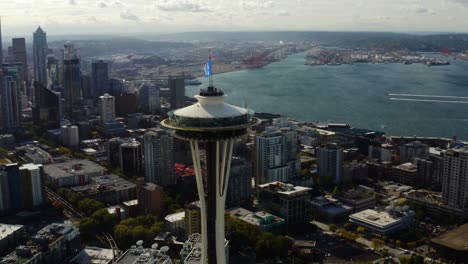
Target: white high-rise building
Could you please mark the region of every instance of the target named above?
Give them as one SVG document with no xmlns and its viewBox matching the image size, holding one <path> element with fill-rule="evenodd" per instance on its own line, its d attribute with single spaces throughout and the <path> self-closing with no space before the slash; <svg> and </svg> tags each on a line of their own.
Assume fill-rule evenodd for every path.
<svg viewBox="0 0 468 264">
<path fill-rule="evenodd" d="M 104 95 L 99 97 L 99 108 L 100 120 L 102 124 L 109 123 L 111 123 L 115 121 L 115 98 L 112 96 L 108 94 L 104 94 Z"/>
<path fill-rule="evenodd" d="M 255 166 L 255 175 L 256 185 L 274 181 L 288 182 L 292 176 L 295 176 L 297 145 L 297 135 L 295 131 L 285 128 L 279 129 L 275 127 L 268 127 L 265 132 L 256 137 L 255 142 L 254 158 Z"/>
<path fill-rule="evenodd" d="M 174 170 L 173 138 L 168 131 L 161 129 L 154 129 L 148 132 L 144 136 L 144 147 L 145 169 L 145 181 L 154 183 L 163 186 L 174 185 L 176 181 Z"/>
<path fill-rule="evenodd" d="M 450 206 L 463 209 L 468 209 L 468 150 L 463 148 L 458 148 L 445 151 L 442 155 L 444 163 L 442 177 L 442 192 L 443 200 Z"/>
<path fill-rule="evenodd" d="M 332 177 L 335 184 L 341 183 L 343 172 L 343 162 L 344 158 L 343 149 L 342 149 L 335 145 L 327 145 L 329 146 L 317 148 L 317 163 L 318 175 L 322 178 L 328 177 Z"/>
<path fill-rule="evenodd" d="M 27 188 L 29 192 L 23 195 L 29 196 L 31 205 L 33 207 L 39 206 L 43 204 L 44 200 L 44 184 L 42 174 L 42 165 L 38 165 L 30 163 L 29 164 L 25 164 L 19 168 L 23 181 L 26 181 L 29 186 Z"/>
</svg>

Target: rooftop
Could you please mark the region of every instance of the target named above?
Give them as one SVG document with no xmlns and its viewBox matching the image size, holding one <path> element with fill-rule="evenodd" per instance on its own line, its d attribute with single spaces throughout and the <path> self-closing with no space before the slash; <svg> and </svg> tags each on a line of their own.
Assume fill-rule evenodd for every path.
<svg viewBox="0 0 468 264">
<path fill-rule="evenodd" d="M 468 223 L 467 223 L 451 231 L 442 234 L 438 237 L 431 240 L 431 242 L 447 247 L 452 249 L 459 250 L 468 251 Z"/>
<path fill-rule="evenodd" d="M 111 262 L 113 258 L 113 251 L 112 249 L 108 249 L 96 247 L 87 246 L 86 248 L 70 261 L 73 264 L 106 264 L 111 263 Z"/>
<path fill-rule="evenodd" d="M 402 222 L 401 218 L 394 217 L 387 212 L 381 211 L 377 211 L 369 209 L 356 213 L 351 215 L 350 214 L 350 219 L 356 220 L 379 228 L 385 228 L 392 225 L 401 223 Z"/>
<path fill-rule="evenodd" d="M 43 166 L 39 164 L 39 165 L 34 164 L 30 163 L 26 164 L 24 164 L 20 167 L 18 168 L 21 170 L 28 170 L 32 171 L 33 170 L 37 170 L 41 168 Z"/>
<path fill-rule="evenodd" d="M 58 179 L 63 177 L 67 177 L 71 175 L 81 175 L 95 173 L 99 173 L 104 174 L 107 170 L 107 169 L 91 161 L 87 160 L 81 160 L 76 159 L 68 161 L 61 163 L 49 164 L 44 166 L 44 173 L 50 177 Z"/>
<path fill-rule="evenodd" d="M 259 184 L 259 188 L 268 190 L 273 191 L 277 193 L 285 195 L 290 196 L 306 193 L 313 189 L 311 189 L 311 188 L 299 186 L 295 186 L 291 184 L 287 184 L 277 181 L 268 183 L 260 185 Z"/>
<path fill-rule="evenodd" d="M 181 220 L 185 219 L 185 211 L 181 211 L 183 212 L 180 212 L 172 214 L 167 215 L 165 218 L 166 221 L 171 222 L 181 221 Z"/>
<path fill-rule="evenodd" d="M 396 166 L 393 167 L 396 169 L 403 170 L 409 172 L 417 172 L 417 166 L 410 162 L 409 162 Z"/>
<path fill-rule="evenodd" d="M 141 246 L 133 246 L 122 255 L 115 263 L 118 264 L 137 264 L 135 263 L 142 264 L 168 264 L 172 263 L 170 257 L 166 254 L 170 247 L 162 247 L 158 251 L 157 247 L 157 243 L 152 246 L 155 247 L 150 249 L 148 248 L 144 248 Z"/>
<path fill-rule="evenodd" d="M 20 225 L 16 225 L 2 224 L 0 222 L 0 240 L 2 240 L 7 237 L 14 233 L 15 232 L 23 228 L 25 226 Z"/>
<path fill-rule="evenodd" d="M 271 224 L 273 223 L 284 222 L 284 219 L 264 211 L 252 212 L 246 209 L 239 207 L 229 210 L 229 214 L 234 217 L 236 217 L 252 225 L 258 226 L 262 226 Z"/>
<path fill-rule="evenodd" d="M 124 190 L 134 188 L 136 188 L 136 184 L 135 184 L 116 175 L 112 174 L 96 177 L 91 180 L 91 184 L 86 185 L 82 186 L 77 186 L 71 188 L 75 191 L 87 194 L 94 193 L 99 191 L 112 190 Z"/>
</svg>

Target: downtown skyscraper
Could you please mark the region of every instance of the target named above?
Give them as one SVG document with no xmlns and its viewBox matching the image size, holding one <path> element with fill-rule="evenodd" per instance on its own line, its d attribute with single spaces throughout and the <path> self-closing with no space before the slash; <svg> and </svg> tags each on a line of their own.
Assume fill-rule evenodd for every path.
<svg viewBox="0 0 468 264">
<path fill-rule="evenodd" d="M 91 79 L 92 95 L 94 98 L 98 98 L 104 94 L 109 92 L 109 82 L 108 65 L 105 61 L 100 60 L 91 64 Z"/>
<path fill-rule="evenodd" d="M 80 60 L 77 58 L 68 59 L 64 60 L 64 69 L 63 73 L 65 101 L 65 108 L 69 118 L 73 120 L 73 112 L 74 106 L 79 105 L 81 100 L 82 80 L 81 75 L 80 64 Z"/>
<path fill-rule="evenodd" d="M 2 65 L 3 61 L 3 52 L 2 37 L 2 31 L 1 16 L 0 18 L 0 66 Z"/>
<path fill-rule="evenodd" d="M 13 131 L 21 126 L 22 117 L 21 113 L 22 109 L 21 102 L 21 93 L 19 84 L 23 83 L 20 72 L 22 68 L 21 64 L 4 64 L 0 71 L 0 111 L 1 115 L 0 120 L 0 128 L 11 132 Z"/>
<path fill-rule="evenodd" d="M 46 34 L 39 26 L 38 29 L 33 34 L 33 56 L 34 76 L 34 80 L 43 86 L 47 88 L 47 60 L 48 48 Z"/>
<path fill-rule="evenodd" d="M 155 129 L 148 132 L 144 135 L 144 147 L 145 169 L 145 181 L 155 183 L 162 186 L 174 185 L 176 181 L 174 169 L 174 162 L 173 139 L 169 131 L 161 129 Z"/>
<path fill-rule="evenodd" d="M 22 81 L 26 82 L 29 78 L 27 59 L 27 54 L 26 49 L 25 38 L 13 38 L 12 41 L 13 63 L 20 63 L 22 64 L 21 75 Z"/>
</svg>

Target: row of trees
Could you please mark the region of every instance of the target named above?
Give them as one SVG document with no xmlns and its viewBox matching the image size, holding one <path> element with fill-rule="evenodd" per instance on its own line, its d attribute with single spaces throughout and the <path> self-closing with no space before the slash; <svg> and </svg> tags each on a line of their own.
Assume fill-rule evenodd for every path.
<svg viewBox="0 0 468 264">
<path fill-rule="evenodd" d="M 114 214 L 110 214 L 106 208 L 100 208 L 94 212 L 91 216 L 82 218 L 80 221 L 79 226 L 80 232 L 85 240 L 92 240 L 98 234 L 103 232 L 107 233 L 111 233 L 115 225 L 119 222 L 119 218 Z"/>
<path fill-rule="evenodd" d="M 232 250 L 237 251 L 244 248 L 254 249 L 257 255 L 257 259 L 261 260 L 264 259 L 271 259 L 277 257 L 285 259 L 288 255 L 288 252 L 292 245 L 292 241 L 286 237 L 281 235 L 277 235 L 267 232 L 262 232 L 256 227 L 236 218 L 230 218 L 231 232 L 229 239 Z"/>
<path fill-rule="evenodd" d="M 132 245 L 139 240 L 143 240 L 145 243 L 150 244 L 154 238 L 159 233 L 164 230 L 164 222 L 158 221 L 158 217 L 154 215 L 147 215 L 134 218 L 130 218 L 123 220 L 115 226 L 114 230 L 114 237 L 120 248 L 128 248 Z"/>
</svg>

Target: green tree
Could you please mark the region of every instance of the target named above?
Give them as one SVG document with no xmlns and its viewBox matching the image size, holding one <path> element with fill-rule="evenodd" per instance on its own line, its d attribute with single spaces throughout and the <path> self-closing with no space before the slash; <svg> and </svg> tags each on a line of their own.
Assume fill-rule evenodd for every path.
<svg viewBox="0 0 468 264">
<path fill-rule="evenodd" d="M 87 198 L 78 202 L 78 208 L 82 211 L 87 215 L 91 215 L 99 209 L 104 208 L 104 204 L 102 202 Z"/>
<path fill-rule="evenodd" d="M 95 236 L 100 231 L 99 228 L 99 222 L 94 219 L 90 217 L 85 217 L 80 220 L 79 227 L 80 232 L 85 239 L 89 239 Z"/>
<path fill-rule="evenodd" d="M 121 248 L 128 248 L 137 241 L 132 241 L 133 237 L 132 238 L 132 233 L 129 227 L 120 224 L 114 227 L 114 237 L 116 241 Z"/>
<path fill-rule="evenodd" d="M 112 232 L 112 231 L 114 227 L 119 221 L 118 216 L 114 214 L 110 214 L 106 208 L 102 208 L 97 210 L 91 215 L 91 218 L 95 219 L 99 224 L 98 226 L 100 230 L 107 232 Z"/>
<path fill-rule="evenodd" d="M 365 233 L 366 231 L 367 230 L 363 227 L 359 226 L 360 227 L 357 227 L 356 231 L 360 233 Z"/>
<path fill-rule="evenodd" d="M 381 239 L 377 238 L 373 238 L 371 239 L 372 247 L 376 248 L 374 249 L 379 249 L 384 246 L 385 242 Z"/>
</svg>

